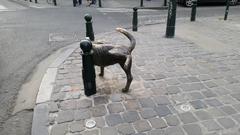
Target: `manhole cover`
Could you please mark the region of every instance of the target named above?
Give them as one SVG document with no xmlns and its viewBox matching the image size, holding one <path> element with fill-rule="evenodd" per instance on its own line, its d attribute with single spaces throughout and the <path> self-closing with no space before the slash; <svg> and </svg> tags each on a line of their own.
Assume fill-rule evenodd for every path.
<svg viewBox="0 0 240 135">
<path fill-rule="evenodd" d="M 92 128 L 96 126 L 96 122 L 94 120 L 90 119 L 88 120 L 86 120 L 85 126 L 88 128 Z"/>
<path fill-rule="evenodd" d="M 191 106 L 187 104 L 184 104 L 180 106 L 181 110 L 186 111 L 186 112 L 191 110 Z"/>
</svg>

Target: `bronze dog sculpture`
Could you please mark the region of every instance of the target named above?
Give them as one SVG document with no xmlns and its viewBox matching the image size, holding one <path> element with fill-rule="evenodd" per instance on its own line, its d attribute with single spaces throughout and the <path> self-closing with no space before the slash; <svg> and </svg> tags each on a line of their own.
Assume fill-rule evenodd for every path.
<svg viewBox="0 0 240 135">
<path fill-rule="evenodd" d="M 107 44 L 99 43 L 93 44 L 92 51 L 93 49 L 93 57 L 94 65 L 100 66 L 100 72 L 99 76 L 103 76 L 104 74 L 104 67 L 115 64 L 119 64 L 126 74 L 127 78 L 127 82 L 126 83 L 125 88 L 122 89 L 122 92 L 128 92 L 129 90 L 129 88 L 133 78 L 131 73 L 132 59 L 131 53 L 135 47 L 136 43 L 136 41 L 134 37 L 126 30 L 122 28 L 116 28 L 117 31 L 125 35 L 130 41 L 130 46 L 116 45 Z"/>
</svg>

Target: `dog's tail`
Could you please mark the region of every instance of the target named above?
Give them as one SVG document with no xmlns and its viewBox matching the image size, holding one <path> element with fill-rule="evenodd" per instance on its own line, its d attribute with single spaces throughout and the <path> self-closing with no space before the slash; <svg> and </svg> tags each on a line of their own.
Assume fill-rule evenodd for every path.
<svg viewBox="0 0 240 135">
<path fill-rule="evenodd" d="M 136 43 L 136 41 L 132 34 L 129 33 L 126 29 L 120 28 L 116 28 L 117 31 L 123 34 L 130 40 L 130 44 L 129 51 L 132 52 L 132 51 L 135 47 Z"/>
</svg>

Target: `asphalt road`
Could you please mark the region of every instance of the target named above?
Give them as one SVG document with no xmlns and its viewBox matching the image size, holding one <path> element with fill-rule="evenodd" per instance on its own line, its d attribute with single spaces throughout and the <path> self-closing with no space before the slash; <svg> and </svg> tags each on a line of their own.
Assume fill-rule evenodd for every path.
<svg viewBox="0 0 240 135">
<path fill-rule="evenodd" d="M 85 25 L 84 16 L 87 12 L 92 15 L 94 24 L 93 25 L 95 33 L 99 33 L 111 31 L 116 27 L 122 26 L 123 27 L 127 27 L 131 26 L 131 15 L 132 17 L 131 9 L 124 11 L 121 9 L 117 10 L 107 9 L 83 8 L 74 8 L 69 6 L 58 8 L 46 8 L 40 9 L 30 8 L 11 3 L 5 0 L 0 2 L 13 11 L 0 11 L 0 88 L 0 135 L 4 134 L 25 135 L 30 134 L 31 119 L 32 115 L 32 110 L 25 110 L 15 115 L 11 114 L 14 106 L 18 91 L 23 83 L 27 81 L 27 78 L 31 73 L 36 65 L 42 60 L 58 49 L 85 37 Z M 219 6 L 204 6 L 197 9 L 197 13 L 198 17 L 223 16 L 225 7 L 221 5 Z M 167 11 L 147 11 L 145 12 L 141 11 L 138 16 L 142 16 L 142 21 L 147 21 L 152 18 L 147 17 L 150 16 L 157 16 L 158 19 L 162 18 L 162 19 L 166 18 Z M 190 16 L 190 8 L 179 7 L 177 17 L 181 18 Z M 240 9 L 240 5 L 230 8 L 230 14 L 239 14 Z M 51 38 L 55 36 L 59 36 L 64 38 L 64 40 L 55 42 Z"/>
</svg>

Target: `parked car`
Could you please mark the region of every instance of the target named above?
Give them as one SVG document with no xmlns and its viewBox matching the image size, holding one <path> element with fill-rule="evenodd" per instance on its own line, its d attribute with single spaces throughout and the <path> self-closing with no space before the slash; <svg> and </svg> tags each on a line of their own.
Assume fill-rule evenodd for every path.
<svg viewBox="0 0 240 135">
<path fill-rule="evenodd" d="M 197 0 L 197 3 L 214 3 L 215 1 L 215 3 L 219 2 L 223 3 L 227 1 L 225 0 Z M 191 7 L 192 5 L 192 1 L 194 0 L 177 0 L 178 2 L 179 3 L 180 3 L 186 6 L 187 7 Z M 228 0 L 230 1 L 230 5 L 232 5 L 232 6 L 237 4 L 238 2 L 238 0 Z"/>
</svg>

